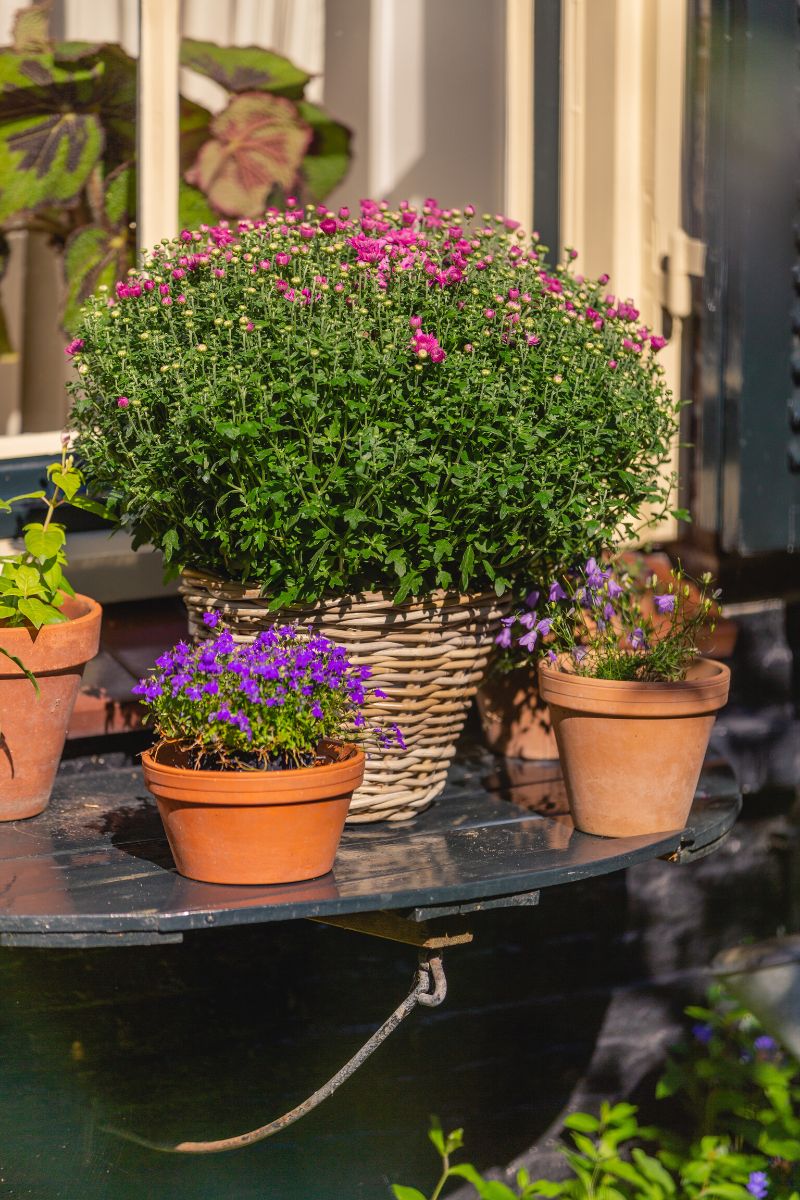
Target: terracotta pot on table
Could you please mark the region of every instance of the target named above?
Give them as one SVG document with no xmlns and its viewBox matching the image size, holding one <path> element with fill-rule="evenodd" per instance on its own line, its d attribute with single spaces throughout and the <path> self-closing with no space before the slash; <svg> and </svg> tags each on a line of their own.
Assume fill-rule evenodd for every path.
<svg viewBox="0 0 800 1200">
<path fill-rule="evenodd" d="M 146 785 L 155 797 L 178 871 L 187 877 L 204 882 L 230 884 L 266 884 L 296 882 L 325 875 L 332 867 L 352 795 L 364 776 L 365 753 L 351 744 L 326 746 L 324 765 L 277 771 L 250 770 L 230 771 L 195 770 L 186 766 L 186 756 L 173 747 L 143 753 L 142 758 Z"/>
<path fill-rule="evenodd" d="M 490 750 L 501 755 L 529 760 L 554 760 L 559 756 L 549 710 L 539 695 L 535 666 L 517 668 L 505 673 L 491 672 L 476 694 L 476 702 L 486 744 Z"/>
<path fill-rule="evenodd" d="M 543 660 L 538 668 L 541 698 L 549 704 L 573 821 L 580 831 L 605 836 L 647 835 L 682 829 L 686 824 L 717 711 L 727 703 L 731 672 L 726 665 L 709 659 L 698 659 L 689 669 L 686 680 L 673 683 L 618 682 L 584 677 Z"/>
<path fill-rule="evenodd" d="M 86 663 L 95 656 L 99 647 L 102 609 L 96 601 L 79 594 L 65 599 L 62 610 L 70 619 L 62 623 L 44 626 L 38 631 L 31 627 L 0 627 L 0 647 L 17 657 L 36 677 L 40 691 L 38 698 L 32 684 L 19 667 L 4 655 L 0 655 L 0 822 L 36 816 L 48 803 L 63 749 L 68 727 Z"/>
</svg>

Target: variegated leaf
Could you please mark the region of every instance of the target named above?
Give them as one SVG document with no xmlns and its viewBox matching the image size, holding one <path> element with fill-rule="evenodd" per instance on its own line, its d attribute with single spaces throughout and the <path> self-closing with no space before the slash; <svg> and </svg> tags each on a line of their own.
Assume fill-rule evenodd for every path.
<svg viewBox="0 0 800 1200">
<path fill-rule="evenodd" d="M 187 182 L 202 189 L 215 209 L 224 215 L 256 218 L 263 212 L 269 192 L 276 186 L 287 190 L 294 185 L 312 136 L 311 127 L 300 117 L 296 105 L 284 98 L 256 92 L 235 96 L 224 111 L 214 118 L 211 125 L 212 138 L 202 148 L 195 162 L 185 176 Z"/>
<path fill-rule="evenodd" d="M 296 99 L 300 98 L 311 77 L 282 56 L 256 47 L 222 47 L 213 43 L 184 39 L 181 46 L 181 64 L 212 79 L 231 92 L 265 91 Z"/>
<path fill-rule="evenodd" d="M 0 194 L 0 221 L 47 206 L 71 203 L 79 193 L 100 156 L 103 145 L 103 132 L 96 115 L 70 112 L 55 113 L 16 120 L 3 125 L 0 140 L 0 179 L 4 180 Z"/>
</svg>

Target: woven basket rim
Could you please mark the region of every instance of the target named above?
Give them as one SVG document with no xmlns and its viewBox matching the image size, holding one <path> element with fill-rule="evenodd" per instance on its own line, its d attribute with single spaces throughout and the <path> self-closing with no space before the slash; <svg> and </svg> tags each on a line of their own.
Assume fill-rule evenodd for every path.
<svg viewBox="0 0 800 1200">
<path fill-rule="evenodd" d="M 354 601 L 364 604 L 372 602 L 392 605 L 397 608 L 433 601 L 437 605 L 448 602 L 463 605 L 486 599 L 499 604 L 508 603 L 508 595 L 498 596 L 495 591 L 462 592 L 458 590 L 433 589 L 435 590 L 411 597 L 397 604 L 394 599 L 394 593 L 385 591 L 351 592 L 334 592 L 328 593 L 314 601 L 297 600 L 281 606 L 281 610 L 308 609 L 321 605 Z M 231 600 L 269 601 L 270 595 L 257 588 L 225 579 L 191 568 L 186 568 L 181 573 L 181 594 L 188 595 L 192 585 L 209 591 L 208 585 L 220 592 L 229 591 Z"/>
</svg>

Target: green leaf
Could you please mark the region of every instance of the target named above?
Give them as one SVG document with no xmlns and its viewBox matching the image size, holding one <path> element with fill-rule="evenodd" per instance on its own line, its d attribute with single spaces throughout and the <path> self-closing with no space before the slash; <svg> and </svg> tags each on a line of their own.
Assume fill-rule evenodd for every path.
<svg viewBox="0 0 800 1200">
<path fill-rule="evenodd" d="M 104 216 L 110 226 L 117 226 L 122 223 L 127 223 L 132 219 L 136 212 L 135 177 L 131 164 L 127 163 L 117 168 L 107 177 L 103 205 Z"/>
<path fill-rule="evenodd" d="M 112 517 L 107 506 L 101 502 L 76 493 L 70 500 L 71 506 L 104 518 L 111 521 Z"/>
<path fill-rule="evenodd" d="M 300 98 L 311 77 L 284 57 L 267 50 L 254 47 L 222 47 L 211 42 L 183 39 L 181 46 L 180 64 L 212 79 L 230 92 L 239 93 L 254 91 L 269 92 L 296 99 Z"/>
<path fill-rule="evenodd" d="M 45 208 L 71 204 L 84 186 L 103 149 L 103 128 L 96 111 L 96 84 L 102 72 L 101 64 L 66 68 L 56 64 L 51 53 L 18 55 L 0 50 L 0 177 L 4 181 L 0 193 L 0 222 Z"/>
<path fill-rule="evenodd" d="M 178 549 L 179 543 L 179 538 L 176 529 L 168 529 L 163 536 L 162 541 L 162 548 L 166 561 L 170 560 Z"/>
<path fill-rule="evenodd" d="M 564 1122 L 564 1127 L 584 1133 L 594 1133 L 600 1128 L 600 1122 L 596 1117 L 586 1113 L 581 1112 L 577 1112 L 567 1117 Z"/>
<path fill-rule="evenodd" d="M 43 590 L 41 583 L 41 572 L 33 566 L 23 564 L 19 565 L 14 573 L 14 582 L 21 596 L 25 597 L 34 595 L 37 593 L 42 594 Z"/>
<path fill-rule="evenodd" d="M 6 621 L 17 616 L 17 608 L 6 604 L 0 603 L 0 621 Z"/>
<path fill-rule="evenodd" d="M 263 211 L 268 196 L 275 186 L 288 189 L 294 186 L 305 153 L 312 137 L 312 130 L 301 118 L 295 105 L 291 100 L 258 92 L 248 92 L 233 97 L 225 110 L 213 118 L 210 138 L 201 148 L 195 161 L 185 174 L 186 181 L 202 190 L 215 210 L 228 216 L 257 218 Z"/>
<path fill-rule="evenodd" d="M 83 483 L 81 472 L 74 468 L 63 470 L 60 463 L 55 463 L 48 467 L 48 477 L 55 487 L 62 490 L 67 500 L 71 500 Z"/>
<path fill-rule="evenodd" d="M 423 1193 L 413 1187 L 394 1184 L 392 1188 L 395 1200 L 427 1200 Z"/>
<path fill-rule="evenodd" d="M 55 525 L 50 525 L 46 531 L 41 524 L 27 526 L 24 533 L 24 543 L 27 550 L 34 558 L 45 559 L 52 558 L 65 542 L 65 533 L 63 527 Z"/>
<path fill-rule="evenodd" d="M 462 586 L 466 592 L 468 588 L 474 565 L 475 557 L 472 545 L 468 545 L 462 557 L 460 565 L 461 580 Z"/>
<path fill-rule="evenodd" d="M 18 606 L 20 611 L 37 629 L 44 625 L 67 622 L 68 618 L 54 606 L 43 602 L 35 597 L 20 599 Z"/>
<path fill-rule="evenodd" d="M 64 325 L 67 330 L 73 330 L 79 322 L 81 305 L 102 284 L 111 287 L 116 280 L 124 275 L 133 262 L 134 246 L 132 236 L 126 223 L 115 230 L 111 230 L 98 226 L 84 226 L 72 233 L 66 243 L 63 264 L 67 293 L 64 318 Z"/>
<path fill-rule="evenodd" d="M 345 126 L 334 120 L 323 110 L 305 101 L 301 101 L 296 105 L 301 118 L 310 126 L 313 136 L 303 161 L 301 174 L 304 181 L 303 198 L 308 202 L 320 202 L 345 178 L 351 159 L 351 131 Z"/>
<path fill-rule="evenodd" d="M 181 227 L 185 229 L 194 229 L 203 224 L 214 224 L 216 220 L 216 214 L 210 206 L 202 192 L 181 179 L 179 185 L 179 219 Z"/>
</svg>

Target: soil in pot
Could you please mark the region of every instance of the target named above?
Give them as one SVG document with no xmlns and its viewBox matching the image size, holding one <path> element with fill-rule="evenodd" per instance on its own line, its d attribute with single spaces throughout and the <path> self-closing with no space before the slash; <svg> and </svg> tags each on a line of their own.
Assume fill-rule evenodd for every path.
<svg viewBox="0 0 800 1200">
<path fill-rule="evenodd" d="M 18 658 L 36 676 L 40 691 L 38 698 L 31 682 L 10 659 L 0 655 L 0 821 L 10 821 L 38 815 L 48 803 L 63 749 L 67 730 L 86 663 L 96 656 L 99 645 L 102 611 L 100 605 L 89 597 L 77 595 L 65 600 L 62 611 L 70 618 L 66 623 L 44 626 L 40 629 L 0 627 L 0 646 Z"/>
<path fill-rule="evenodd" d="M 727 702 L 730 679 L 729 667 L 713 660 L 700 659 L 691 666 L 685 680 L 674 683 L 649 683 L 606 681 L 579 676 L 542 661 L 539 668 L 540 695 L 550 706 L 574 826 L 584 832 L 605 836 L 649 835 L 685 828 L 717 710 Z"/>
<path fill-rule="evenodd" d="M 351 744 L 325 746 L 323 765 L 276 771 L 254 770 L 223 771 L 190 769 L 185 753 L 174 747 L 145 752 L 142 757 L 146 785 L 154 794 L 178 871 L 189 878 L 211 883 L 236 884 L 270 884 L 294 882 L 324 876 L 332 867 L 352 795 L 364 776 L 365 757 L 363 751 Z"/>
</svg>

